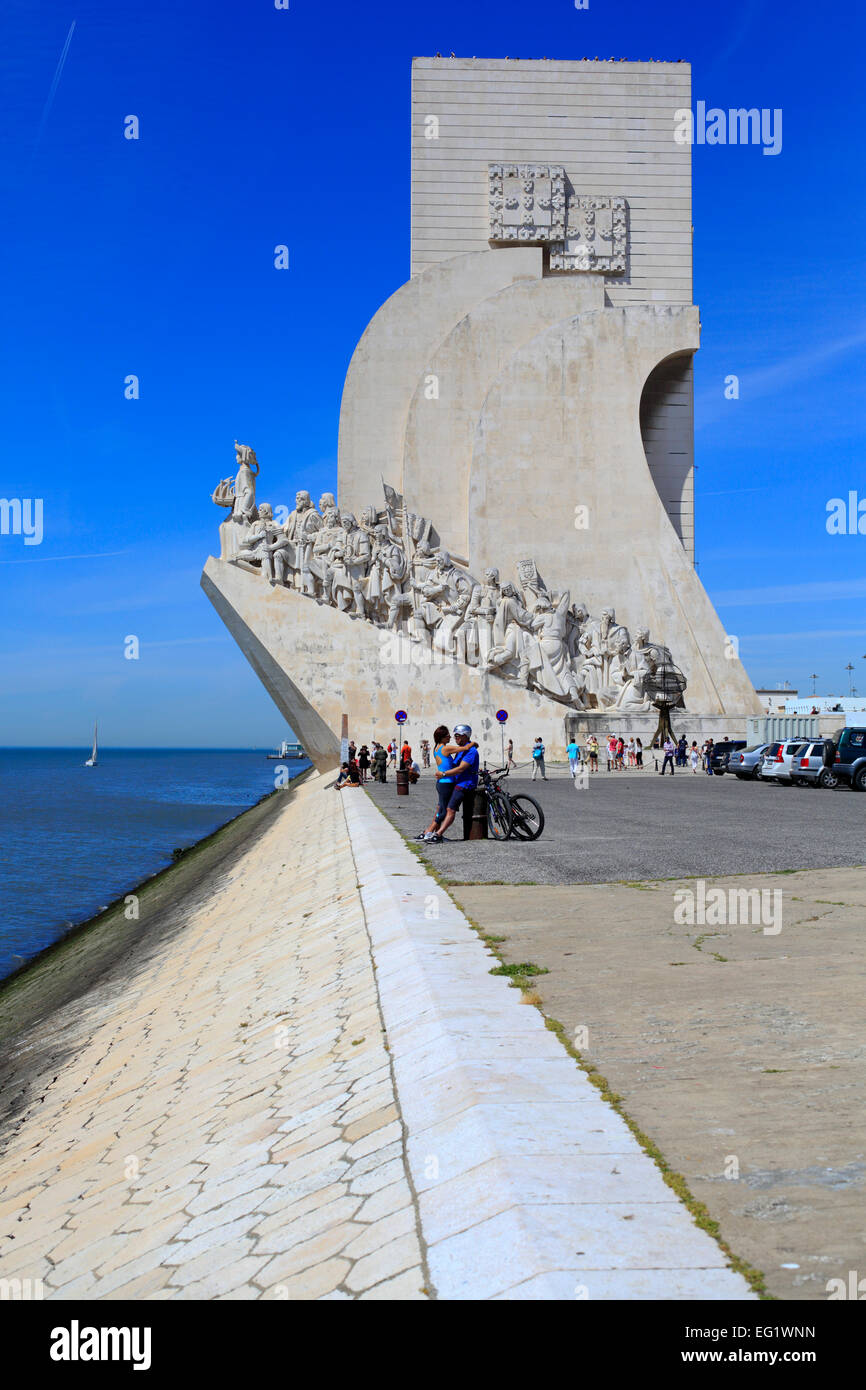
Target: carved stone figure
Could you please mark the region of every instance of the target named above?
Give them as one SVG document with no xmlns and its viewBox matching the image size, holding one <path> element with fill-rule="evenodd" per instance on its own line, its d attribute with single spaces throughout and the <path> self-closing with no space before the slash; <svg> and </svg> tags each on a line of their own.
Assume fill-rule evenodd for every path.
<svg viewBox="0 0 866 1390">
<path fill-rule="evenodd" d="M 540 660 L 537 665 L 530 658 L 530 667 L 533 673 L 533 683 L 546 693 L 560 699 L 567 699 L 578 708 L 583 708 L 579 685 L 569 660 L 566 642 L 567 613 L 571 594 L 566 590 L 559 598 L 555 607 L 546 593 L 538 593 L 532 627 L 536 637 Z"/>
<path fill-rule="evenodd" d="M 404 551 L 391 535 L 386 525 L 380 524 L 375 527 L 370 572 L 367 580 L 366 599 L 369 606 L 390 629 L 396 626 L 404 605 L 410 601 L 410 596 L 403 592 L 403 581 L 406 577 L 407 565 Z"/>
<path fill-rule="evenodd" d="M 458 583 L 459 573 L 447 551 L 441 551 L 436 558 L 435 564 L 421 584 L 413 580 L 415 597 L 413 611 L 416 634 L 429 643 L 433 643 L 433 635 L 442 622 L 446 605 L 457 603 L 460 590 Z M 446 650 L 440 645 L 439 649 Z"/>
<path fill-rule="evenodd" d="M 494 628 L 502 594 L 498 569 L 490 568 L 484 571 L 484 583 L 475 587 L 468 610 L 468 616 L 475 621 L 475 636 L 474 647 L 477 654 L 477 664 L 486 665 L 489 654 L 495 645 Z"/>
<path fill-rule="evenodd" d="M 316 596 L 315 577 L 310 568 L 310 563 L 314 533 L 320 529 L 322 522 L 321 518 L 313 507 L 311 497 L 307 490 L 299 490 L 296 495 L 296 507 L 289 515 L 283 529 L 286 537 L 291 545 L 291 568 L 299 575 L 301 591 L 310 596 Z"/>
<path fill-rule="evenodd" d="M 584 604 L 574 603 L 567 614 L 566 633 L 566 643 L 570 660 L 575 663 L 580 663 L 579 641 L 584 628 L 589 619 L 589 613 Z"/>
<path fill-rule="evenodd" d="M 272 544 L 279 529 L 274 522 L 270 504 L 262 503 L 257 512 L 257 519 L 251 523 L 245 534 L 237 553 L 237 559 L 261 566 L 263 574 L 271 582 L 274 577 L 272 557 Z"/>
<path fill-rule="evenodd" d="M 582 632 L 578 645 L 580 654 L 583 659 L 582 670 L 582 681 L 588 697 L 588 703 L 602 708 L 606 704 L 605 695 L 610 683 L 610 665 L 614 649 L 613 644 L 619 631 L 628 635 L 626 629 L 617 627 L 614 608 L 605 608 L 598 620 L 590 620 Z"/>
<path fill-rule="evenodd" d="M 341 612 L 349 612 L 353 606 L 355 597 L 351 576 L 346 561 L 346 556 L 344 546 L 336 545 L 330 555 L 329 578 L 329 599 Z"/>
<path fill-rule="evenodd" d="M 501 638 L 487 655 L 487 670 L 503 671 L 524 686 L 529 686 L 530 670 L 530 644 L 532 616 L 521 602 L 513 585 L 507 582 L 503 587 L 494 625 L 494 637 Z"/>
<path fill-rule="evenodd" d="M 256 485 L 255 481 L 260 469 L 254 450 L 250 446 L 240 445 L 236 439 L 234 444 L 237 461 L 239 466 L 234 485 L 234 499 L 232 514 L 236 519 L 249 522 L 254 519 L 256 512 Z"/>
<path fill-rule="evenodd" d="M 518 579 L 523 595 L 524 605 L 530 613 L 534 612 L 539 598 L 542 594 L 547 594 L 546 586 L 538 573 L 537 567 L 534 560 L 530 559 L 518 561 Z"/>
<path fill-rule="evenodd" d="M 369 570 L 372 551 L 372 542 L 370 534 L 366 529 L 359 527 L 353 514 L 347 513 L 341 517 L 343 536 L 342 544 L 344 560 L 349 577 L 353 596 L 353 612 L 362 618 L 366 616 L 365 582 Z"/>
<path fill-rule="evenodd" d="M 320 528 L 315 532 L 309 562 L 309 571 L 313 576 L 318 595 L 326 602 L 332 602 L 331 578 L 332 554 L 337 548 L 342 550 L 345 539 L 345 533 L 339 521 L 339 513 L 336 506 L 324 507 Z"/>
<path fill-rule="evenodd" d="M 463 584 L 453 599 L 446 599 L 441 606 L 441 620 L 437 626 L 433 638 L 433 648 L 462 662 L 467 663 L 467 635 L 469 627 L 466 617 L 472 594 L 471 586 Z"/>
<path fill-rule="evenodd" d="M 669 660 L 669 653 L 649 643 L 648 629 L 642 627 L 637 630 L 630 646 L 624 637 L 619 638 L 617 644 L 617 659 L 612 670 L 612 683 L 615 688 L 618 682 L 622 688 L 613 691 L 615 705 L 618 709 L 632 713 L 649 713 L 654 707 L 646 692 L 645 683 L 648 676 L 652 674 L 666 654 Z"/>
<path fill-rule="evenodd" d="M 230 509 L 229 517 L 221 530 L 223 558 L 232 559 L 239 556 L 240 549 L 246 544 L 248 527 L 257 517 L 255 479 L 260 469 L 254 451 L 248 446 L 239 445 L 235 440 L 235 451 L 238 470 L 235 476 L 222 479 L 212 495 L 212 500 L 216 505 Z"/>
</svg>

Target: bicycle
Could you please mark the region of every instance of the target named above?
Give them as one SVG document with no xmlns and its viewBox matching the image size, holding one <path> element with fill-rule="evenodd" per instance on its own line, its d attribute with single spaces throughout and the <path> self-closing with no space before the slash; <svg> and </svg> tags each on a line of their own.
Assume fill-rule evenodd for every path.
<svg viewBox="0 0 866 1390">
<path fill-rule="evenodd" d="M 543 810 L 537 801 L 527 794 L 511 794 L 501 784 L 510 773 L 507 767 L 490 770 L 485 766 L 480 775 L 479 782 L 488 797 L 488 828 L 491 839 L 504 840 L 510 837 L 526 841 L 538 839 L 543 832 L 545 821 Z"/>
</svg>

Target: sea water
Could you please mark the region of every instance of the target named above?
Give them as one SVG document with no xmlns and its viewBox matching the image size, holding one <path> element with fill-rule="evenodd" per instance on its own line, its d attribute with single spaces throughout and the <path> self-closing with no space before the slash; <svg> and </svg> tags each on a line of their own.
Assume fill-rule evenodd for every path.
<svg viewBox="0 0 866 1390">
<path fill-rule="evenodd" d="M 95 769 L 83 766 L 90 749 L 0 749 L 0 979 L 7 975 L 114 899 L 172 862 L 172 851 L 191 846 L 275 789 L 275 769 L 285 767 L 293 777 L 310 765 L 307 760 L 268 761 L 264 751 L 141 750 L 101 749 Z"/>
</svg>

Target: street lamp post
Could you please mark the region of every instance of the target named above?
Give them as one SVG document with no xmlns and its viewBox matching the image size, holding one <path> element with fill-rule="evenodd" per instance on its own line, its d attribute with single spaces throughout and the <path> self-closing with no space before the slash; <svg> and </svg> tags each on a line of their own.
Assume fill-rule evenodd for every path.
<svg viewBox="0 0 866 1390">
<path fill-rule="evenodd" d="M 817 672 L 810 675 L 810 679 L 812 682 L 812 695 L 815 696 L 816 692 L 816 684 L 819 677 Z"/>
<path fill-rule="evenodd" d="M 845 668 L 849 673 L 849 692 L 853 697 L 853 675 L 851 674 L 855 668 L 853 664 L 849 662 Z"/>
</svg>

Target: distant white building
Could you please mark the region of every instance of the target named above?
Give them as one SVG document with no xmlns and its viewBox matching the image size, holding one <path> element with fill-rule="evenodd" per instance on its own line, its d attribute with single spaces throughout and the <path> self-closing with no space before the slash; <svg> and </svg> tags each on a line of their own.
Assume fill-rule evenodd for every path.
<svg viewBox="0 0 866 1390">
<path fill-rule="evenodd" d="M 790 712 L 787 708 L 788 703 L 797 700 L 798 691 L 787 683 L 783 683 L 774 688 L 757 688 L 756 692 L 768 715 L 784 714 Z M 808 709 L 804 712 L 808 713 Z"/>
</svg>

